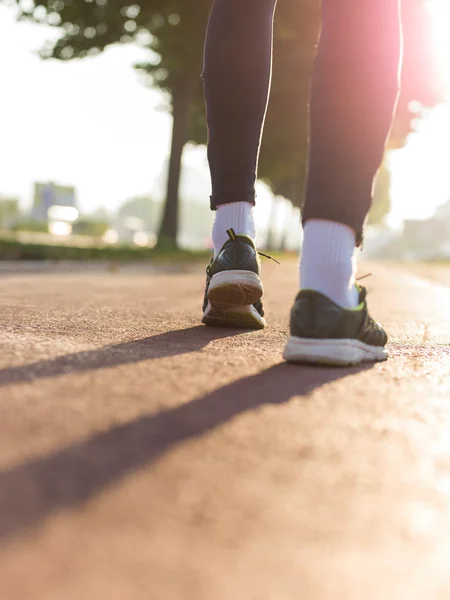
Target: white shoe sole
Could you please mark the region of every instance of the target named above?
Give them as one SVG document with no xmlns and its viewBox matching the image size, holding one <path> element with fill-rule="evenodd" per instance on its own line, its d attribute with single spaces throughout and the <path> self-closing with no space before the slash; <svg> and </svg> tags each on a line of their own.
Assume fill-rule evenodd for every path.
<svg viewBox="0 0 450 600">
<path fill-rule="evenodd" d="M 218 273 L 212 277 L 208 292 L 209 303 L 203 317 L 203 323 L 214 326 L 253 329 L 261 329 L 266 326 L 266 322 L 253 305 L 263 296 L 263 286 L 258 275 L 250 271 L 232 270 Z"/>
<path fill-rule="evenodd" d="M 288 341 L 283 356 L 286 361 L 296 363 L 316 364 L 332 366 L 350 366 L 359 364 L 363 362 L 377 362 L 387 360 L 389 355 L 388 350 L 384 347 L 378 347 L 369 345 L 354 339 L 324 339 L 302 338 L 291 336 Z"/>
</svg>

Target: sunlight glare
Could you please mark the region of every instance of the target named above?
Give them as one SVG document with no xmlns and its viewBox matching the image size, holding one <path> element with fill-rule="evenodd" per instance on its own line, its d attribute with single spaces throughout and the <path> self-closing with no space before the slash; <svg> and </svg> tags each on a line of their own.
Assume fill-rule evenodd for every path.
<svg viewBox="0 0 450 600">
<path fill-rule="evenodd" d="M 433 36 L 434 46 L 438 63 L 439 70 L 442 75 L 442 82 L 450 93 L 450 38 L 449 34 L 450 26 L 450 4 L 448 0 L 428 0 L 427 4 L 427 8 L 433 17 Z"/>
</svg>

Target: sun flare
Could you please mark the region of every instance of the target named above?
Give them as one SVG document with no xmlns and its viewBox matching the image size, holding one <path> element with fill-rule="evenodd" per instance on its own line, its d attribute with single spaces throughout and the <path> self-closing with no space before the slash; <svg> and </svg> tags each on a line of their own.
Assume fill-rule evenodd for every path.
<svg viewBox="0 0 450 600">
<path fill-rule="evenodd" d="M 390 162 L 392 177 L 392 209 L 389 220 L 392 225 L 400 223 L 405 219 L 426 219 L 432 216 L 436 209 L 450 200 L 450 174 L 449 169 L 450 147 L 450 0 L 427 0 L 427 8 L 431 15 L 431 42 L 436 68 L 432 67 L 433 76 L 438 76 L 437 86 L 447 97 L 443 103 L 425 112 L 417 132 L 410 136 L 404 148 L 391 153 Z"/>
<path fill-rule="evenodd" d="M 450 4 L 449 0 L 428 0 L 427 7 L 433 18 L 433 45 L 439 72 L 442 78 L 442 83 L 450 94 Z"/>
</svg>

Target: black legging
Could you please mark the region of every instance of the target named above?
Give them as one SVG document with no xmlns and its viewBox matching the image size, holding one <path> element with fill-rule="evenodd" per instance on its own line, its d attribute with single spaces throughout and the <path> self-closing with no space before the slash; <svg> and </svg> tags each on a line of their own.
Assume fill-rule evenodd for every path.
<svg viewBox="0 0 450 600">
<path fill-rule="evenodd" d="M 398 94 L 401 50 L 400 0 L 322 0 L 322 31 L 315 63 L 311 95 L 309 165 L 303 221 L 314 218 L 331 220 L 352 226 L 360 241 L 364 222 L 371 204 L 374 178 L 382 160 Z M 272 58 L 273 19 L 276 0 L 215 0 L 209 21 L 205 48 L 204 79 L 209 135 L 208 155 L 212 180 L 211 209 L 221 204 L 242 201 L 255 202 L 255 183 L 262 128 L 269 94 Z"/>
</svg>

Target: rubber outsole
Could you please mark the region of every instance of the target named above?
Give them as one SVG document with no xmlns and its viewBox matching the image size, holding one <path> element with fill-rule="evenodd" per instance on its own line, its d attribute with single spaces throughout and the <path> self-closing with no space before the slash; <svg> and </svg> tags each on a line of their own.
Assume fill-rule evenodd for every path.
<svg viewBox="0 0 450 600">
<path fill-rule="evenodd" d="M 213 306 L 209 304 L 204 314 L 202 321 L 205 325 L 210 326 L 230 328 L 260 330 L 266 326 L 266 321 L 253 306 L 247 306 L 237 307 Z"/>
<path fill-rule="evenodd" d="M 262 329 L 266 326 L 266 322 L 253 305 L 263 296 L 263 287 L 258 275 L 250 271 L 231 270 L 218 273 L 212 277 L 208 291 L 209 304 L 204 314 L 202 322 L 207 325 L 232 328 L 255 329 Z"/>
<path fill-rule="evenodd" d="M 384 347 L 371 346 L 355 339 L 323 339 L 301 338 L 290 336 L 284 352 L 283 357 L 287 362 L 306 364 L 315 364 L 331 366 L 351 366 L 366 362 L 378 362 L 387 360 L 389 355 L 388 350 Z"/>
</svg>

